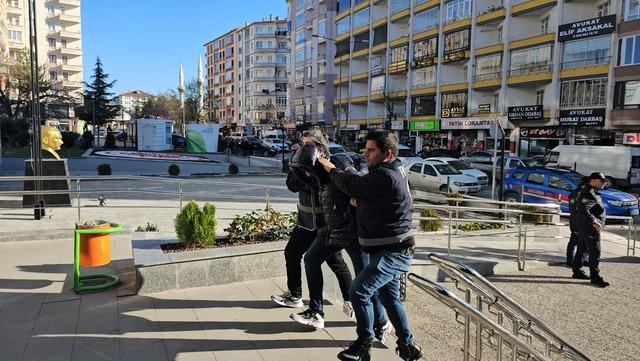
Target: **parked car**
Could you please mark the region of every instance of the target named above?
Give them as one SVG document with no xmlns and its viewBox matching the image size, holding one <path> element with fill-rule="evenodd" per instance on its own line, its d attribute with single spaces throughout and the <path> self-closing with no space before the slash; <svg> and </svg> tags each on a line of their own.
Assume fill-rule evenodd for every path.
<svg viewBox="0 0 640 361">
<path fill-rule="evenodd" d="M 455 150 L 443 149 L 433 149 L 427 152 L 419 152 L 419 155 L 424 158 L 441 157 L 456 158 L 460 158 L 461 154 L 457 151 Z"/>
<path fill-rule="evenodd" d="M 124 141 L 127 137 L 127 133 L 123 131 L 117 131 L 119 132 L 115 132 L 115 134 L 114 134 L 117 141 Z"/>
<path fill-rule="evenodd" d="M 569 170 L 537 167 L 538 168 L 522 168 L 510 170 L 505 179 L 504 188 L 504 197 L 506 201 L 530 203 L 547 204 L 553 204 L 559 201 L 562 212 L 569 212 L 568 201 L 569 194 L 580 182 L 583 175 Z M 607 215 L 628 216 L 638 216 L 638 201 L 636 197 L 627 193 L 611 189 L 603 189 L 601 194 Z"/>
<path fill-rule="evenodd" d="M 272 139 L 266 138 L 261 141 L 262 145 L 278 153 L 281 152 L 287 151 L 289 149 L 289 145 L 286 143 L 284 144 L 284 148 L 282 143 Z"/>
<path fill-rule="evenodd" d="M 468 154 L 465 156 L 460 157 L 460 159 L 466 161 L 470 163 L 485 164 L 491 165 L 495 154 L 493 152 L 483 151 L 477 151 Z"/>
<path fill-rule="evenodd" d="M 406 146 L 402 145 L 398 145 L 398 156 L 397 158 L 401 161 L 403 165 L 406 165 L 415 162 L 419 162 L 423 160 L 423 158 L 419 157 L 412 149 Z"/>
<path fill-rule="evenodd" d="M 449 164 L 462 173 L 468 175 L 475 177 L 481 186 L 486 186 L 489 182 L 489 178 L 486 173 L 480 170 L 473 168 L 468 162 L 454 158 L 438 157 L 424 159 L 428 161 L 441 163 L 445 164 Z"/>
<path fill-rule="evenodd" d="M 539 166 L 540 164 L 536 162 L 526 158 L 522 158 L 514 156 L 504 156 L 504 174 L 506 175 L 509 170 L 516 168 L 522 168 Z M 493 171 L 493 164 L 496 163 L 496 178 L 499 179 L 500 169 L 500 157 L 496 157 L 493 161 L 488 163 L 484 162 L 469 162 L 471 166 L 484 172 L 488 175 L 491 175 Z"/>
<path fill-rule="evenodd" d="M 472 176 L 464 174 L 457 170 L 451 165 L 438 162 L 424 161 L 410 163 L 405 168 L 410 187 L 424 188 L 444 192 L 448 192 L 473 193 L 478 192 L 482 189 L 476 178 Z"/>
<path fill-rule="evenodd" d="M 351 159 L 354 164 L 363 162 L 364 157 L 359 154 L 355 152 L 345 149 L 342 145 L 335 143 L 331 142 L 333 143 L 329 143 L 328 148 L 330 154 L 335 155 L 342 154 L 347 156 Z"/>
<path fill-rule="evenodd" d="M 172 144 L 175 150 L 176 149 L 186 149 L 186 139 L 180 135 L 174 134 L 172 134 Z"/>
</svg>

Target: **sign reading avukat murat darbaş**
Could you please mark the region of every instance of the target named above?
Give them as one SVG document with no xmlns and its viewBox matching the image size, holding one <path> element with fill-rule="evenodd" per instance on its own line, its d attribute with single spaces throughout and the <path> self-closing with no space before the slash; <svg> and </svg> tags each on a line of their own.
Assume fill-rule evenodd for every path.
<svg viewBox="0 0 640 361">
<path fill-rule="evenodd" d="M 561 42 L 597 36 L 609 34 L 614 32 L 616 27 L 616 14 L 596 18 L 584 20 L 572 23 L 560 25 L 558 28 L 558 41 Z"/>
</svg>

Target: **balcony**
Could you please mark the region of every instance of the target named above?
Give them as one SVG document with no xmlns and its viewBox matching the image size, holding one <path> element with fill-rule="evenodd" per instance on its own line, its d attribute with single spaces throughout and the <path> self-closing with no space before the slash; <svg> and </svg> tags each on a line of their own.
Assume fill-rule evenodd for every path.
<svg viewBox="0 0 640 361">
<path fill-rule="evenodd" d="M 412 90 L 411 95 L 413 96 L 420 95 L 435 94 L 437 91 L 437 82 L 433 81 L 434 82 L 421 82 L 413 84 L 412 85 Z"/>
<path fill-rule="evenodd" d="M 492 72 L 494 73 L 481 74 L 475 75 L 473 81 L 473 88 L 479 90 L 484 89 L 486 90 L 500 88 L 501 84 L 501 80 L 502 72 Z"/>
<path fill-rule="evenodd" d="M 82 72 L 83 67 L 80 65 L 62 64 L 55 66 L 58 68 L 62 71 L 65 72 L 75 73 Z"/>
<path fill-rule="evenodd" d="M 81 33 L 79 32 L 71 31 L 67 31 L 62 30 L 60 31 L 55 32 L 56 36 L 62 39 L 80 40 L 81 38 Z"/>
<path fill-rule="evenodd" d="M 333 82 L 334 85 L 344 84 L 349 82 L 349 76 L 342 76 L 344 77 L 334 79 Z"/>
<path fill-rule="evenodd" d="M 254 38 L 273 38 L 276 36 L 276 32 L 262 32 L 260 33 L 256 33 L 251 37 Z"/>
<path fill-rule="evenodd" d="M 359 96 L 351 97 L 350 100 L 352 104 L 366 104 L 368 100 L 368 96 L 366 95 L 362 96 Z"/>
<path fill-rule="evenodd" d="M 264 47 L 258 48 L 256 47 L 254 51 L 255 52 L 272 52 L 272 53 L 276 52 L 277 49 L 274 47 Z"/>
<path fill-rule="evenodd" d="M 504 43 L 499 43 L 495 44 L 483 46 L 480 46 L 476 47 L 475 52 L 475 57 L 480 56 L 493 54 L 502 53 L 504 49 Z"/>
<path fill-rule="evenodd" d="M 577 61 L 565 62 L 561 64 L 560 78 L 564 79 L 600 75 L 606 75 L 609 73 L 611 57 L 598 57 L 600 58 L 595 58 Z"/>
<path fill-rule="evenodd" d="M 440 4 L 440 0 L 429 0 L 420 4 L 416 4 L 414 8 L 414 13 L 418 13 L 424 10 L 432 8 L 439 5 Z"/>
<path fill-rule="evenodd" d="M 352 74 L 351 78 L 352 82 L 365 82 L 365 84 L 368 80 L 369 74 L 368 72 L 361 72 L 363 73 Z"/>
<path fill-rule="evenodd" d="M 512 86 L 523 85 L 529 85 L 539 83 L 546 83 L 551 82 L 553 65 L 550 63 L 545 64 L 536 65 L 523 68 L 510 70 L 509 73 L 508 85 Z"/>
<path fill-rule="evenodd" d="M 78 7 L 80 7 L 80 0 L 57 0 L 57 2 L 58 4 L 64 6 L 66 10 L 67 9 Z"/>
<path fill-rule="evenodd" d="M 16 15 L 23 15 L 23 9 L 19 7 L 8 6 L 7 4 L 6 8 L 6 12 L 9 14 Z"/>
<path fill-rule="evenodd" d="M 455 92 L 464 91 L 468 90 L 468 83 L 466 82 L 462 82 L 460 83 L 441 84 L 440 91 L 443 92 Z"/>
<path fill-rule="evenodd" d="M 82 49 L 73 47 L 65 47 L 59 46 L 52 50 L 48 52 L 53 54 L 60 55 L 64 55 L 73 57 L 82 56 L 83 52 L 82 53 Z"/>
<path fill-rule="evenodd" d="M 452 63 L 456 62 L 459 63 L 464 61 L 470 58 L 470 54 L 469 47 L 462 47 L 462 48 L 450 50 L 445 50 L 444 55 L 443 53 L 442 63 Z"/>
<path fill-rule="evenodd" d="M 510 41 L 510 50 L 513 50 L 521 48 L 531 47 L 544 44 L 554 43 L 556 39 L 556 33 L 545 33 L 547 34 L 538 35 L 521 39 L 515 40 Z"/>
<path fill-rule="evenodd" d="M 62 81 L 61 83 L 63 88 L 66 89 L 82 89 L 83 87 L 83 83 L 80 81 Z"/>
<path fill-rule="evenodd" d="M 557 0 L 514 0 L 512 7 L 512 16 L 522 15 L 523 14 L 543 9 L 555 6 L 557 4 Z"/>
<path fill-rule="evenodd" d="M 477 16 L 476 21 L 477 25 L 484 25 L 504 20 L 506 17 L 506 10 L 501 2 L 500 4 L 491 6 L 487 8 Z"/>
<path fill-rule="evenodd" d="M 444 27 L 444 31 L 447 32 L 451 32 L 460 29 L 468 27 L 471 27 L 471 16 L 467 16 L 469 17 L 448 19 L 445 26 Z"/>
<path fill-rule="evenodd" d="M 62 23 L 69 25 L 70 24 L 72 25 L 80 23 L 81 19 L 80 16 L 65 14 L 59 14 L 53 18 L 57 21 L 57 22 Z"/>
</svg>

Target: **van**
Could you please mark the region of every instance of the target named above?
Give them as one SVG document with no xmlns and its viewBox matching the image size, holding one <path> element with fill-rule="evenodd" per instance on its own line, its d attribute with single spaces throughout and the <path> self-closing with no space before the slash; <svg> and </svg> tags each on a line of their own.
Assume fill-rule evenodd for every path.
<svg viewBox="0 0 640 361">
<path fill-rule="evenodd" d="M 588 175 L 594 172 L 602 172 L 609 179 L 613 186 L 617 185 L 624 186 L 633 186 L 640 185 L 640 148 L 636 148 L 623 146 L 600 146 L 578 145 L 560 145 L 552 149 L 547 164 L 548 167 L 557 167 L 571 169 L 584 175 Z"/>
</svg>

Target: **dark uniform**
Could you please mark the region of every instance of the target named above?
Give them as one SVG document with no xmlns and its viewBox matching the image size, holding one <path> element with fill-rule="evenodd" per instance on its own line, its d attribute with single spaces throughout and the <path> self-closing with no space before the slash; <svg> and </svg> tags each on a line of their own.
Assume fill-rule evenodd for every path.
<svg viewBox="0 0 640 361">
<path fill-rule="evenodd" d="M 586 184 L 589 178 L 584 177 L 581 183 L 570 193 L 568 198 L 570 218 L 569 222 L 570 228 L 570 233 L 571 233 L 569 242 L 567 246 L 566 255 L 566 263 L 569 267 L 573 267 L 576 248 L 579 244 L 579 237 L 576 225 L 576 217 L 577 209 L 576 204 L 579 194 Z"/>
<path fill-rule="evenodd" d="M 601 254 L 601 246 L 600 231 L 594 228 L 594 223 L 598 223 L 604 227 L 606 217 L 604 205 L 601 198 L 598 190 L 587 184 L 579 194 L 576 209 L 576 226 L 580 240 L 574 260 L 573 273 L 575 278 L 586 278 L 581 269 L 584 263 L 583 254 L 588 252 L 589 258 L 590 278 L 592 283 L 605 287 L 609 284 L 602 279 L 598 268 Z"/>
</svg>

